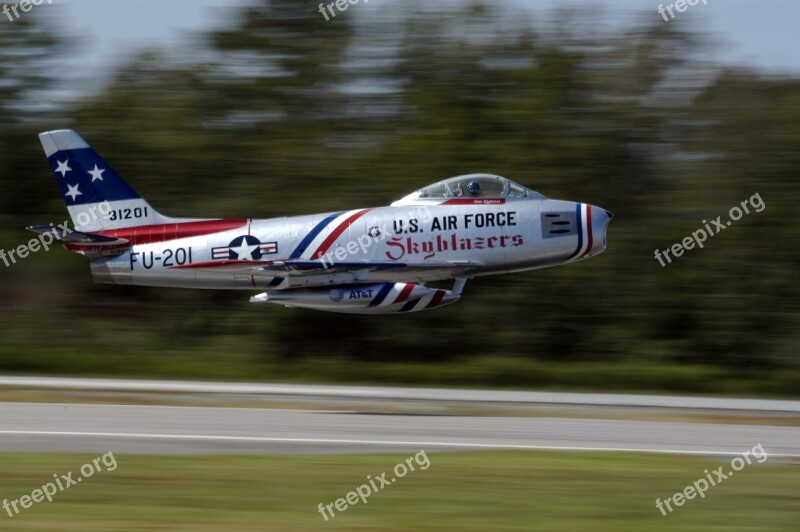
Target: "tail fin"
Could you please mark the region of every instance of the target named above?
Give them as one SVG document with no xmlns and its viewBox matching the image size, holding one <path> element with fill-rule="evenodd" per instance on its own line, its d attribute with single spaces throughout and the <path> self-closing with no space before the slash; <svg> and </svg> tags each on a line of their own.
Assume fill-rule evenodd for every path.
<svg viewBox="0 0 800 532">
<path fill-rule="evenodd" d="M 73 130 L 55 130 L 41 133 L 39 137 L 74 225 L 78 231 L 98 231 L 158 224 L 164 223 L 170 220 L 153 209 L 146 200 L 137 193 Z"/>
</svg>

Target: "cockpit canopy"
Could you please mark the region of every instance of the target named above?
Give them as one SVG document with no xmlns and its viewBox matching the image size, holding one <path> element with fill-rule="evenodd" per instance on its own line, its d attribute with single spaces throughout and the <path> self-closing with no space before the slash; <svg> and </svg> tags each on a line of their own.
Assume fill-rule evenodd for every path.
<svg viewBox="0 0 800 532">
<path fill-rule="evenodd" d="M 545 196 L 500 176 L 489 174 L 469 174 L 454 177 L 435 183 L 414 192 L 393 203 L 392 206 L 440 203 L 444 200 L 463 198 L 464 199 L 545 199 Z"/>
</svg>

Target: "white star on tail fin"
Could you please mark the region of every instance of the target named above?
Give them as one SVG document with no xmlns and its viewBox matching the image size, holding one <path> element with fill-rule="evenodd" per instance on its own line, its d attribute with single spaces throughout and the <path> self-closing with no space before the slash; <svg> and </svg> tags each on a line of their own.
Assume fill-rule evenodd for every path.
<svg viewBox="0 0 800 532">
<path fill-rule="evenodd" d="M 71 171 L 71 169 L 68 165 L 68 160 L 63 161 L 63 162 L 59 160 L 58 163 L 58 168 L 54 171 L 56 172 L 60 172 L 62 177 L 63 178 L 68 171 Z"/>
<path fill-rule="evenodd" d="M 68 191 L 65 195 L 65 196 L 69 196 L 74 202 L 76 200 L 75 199 L 78 195 L 82 195 L 82 192 L 79 191 L 79 185 L 77 185 L 77 184 L 73 186 L 68 184 Z"/>
<path fill-rule="evenodd" d="M 105 172 L 105 169 L 99 169 L 97 164 L 95 164 L 93 170 L 88 171 L 88 172 L 92 177 L 92 182 L 96 181 L 94 180 L 99 180 L 103 181 L 102 173 Z"/>
</svg>

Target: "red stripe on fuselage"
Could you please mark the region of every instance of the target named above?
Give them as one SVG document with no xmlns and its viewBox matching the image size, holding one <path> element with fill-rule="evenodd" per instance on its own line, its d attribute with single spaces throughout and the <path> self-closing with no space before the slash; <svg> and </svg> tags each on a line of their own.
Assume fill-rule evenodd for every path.
<svg viewBox="0 0 800 532">
<path fill-rule="evenodd" d="M 320 258 L 343 232 L 359 218 L 371 210 L 372 209 L 365 209 L 352 215 L 343 222 L 328 236 L 311 256 L 312 260 Z"/>
<path fill-rule="evenodd" d="M 130 241 L 130 245 L 148 244 L 196 236 L 206 235 L 244 227 L 248 224 L 248 219 L 217 219 L 215 220 L 208 220 L 141 226 L 100 231 L 95 233 L 104 236 L 123 238 Z"/>
<path fill-rule="evenodd" d="M 131 246 L 127 243 L 108 245 L 90 244 L 86 244 L 69 242 L 64 244 L 64 248 L 71 251 L 78 252 L 109 251 L 108 252 L 123 250 Z"/>
<path fill-rule="evenodd" d="M 496 199 L 486 198 L 458 198 L 454 199 L 450 199 L 442 203 L 441 205 L 498 205 L 505 204 L 505 199 L 500 198 Z"/>
</svg>

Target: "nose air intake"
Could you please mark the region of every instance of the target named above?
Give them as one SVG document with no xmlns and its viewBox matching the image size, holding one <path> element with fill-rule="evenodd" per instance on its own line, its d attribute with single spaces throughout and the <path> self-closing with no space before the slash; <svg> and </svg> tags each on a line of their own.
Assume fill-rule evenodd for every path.
<svg viewBox="0 0 800 532">
<path fill-rule="evenodd" d="M 606 249 L 607 243 L 607 226 L 613 217 L 613 213 L 605 209 L 594 206 L 587 206 L 591 211 L 591 229 L 593 246 L 586 252 L 586 257 L 594 256 L 601 253 Z"/>
</svg>

